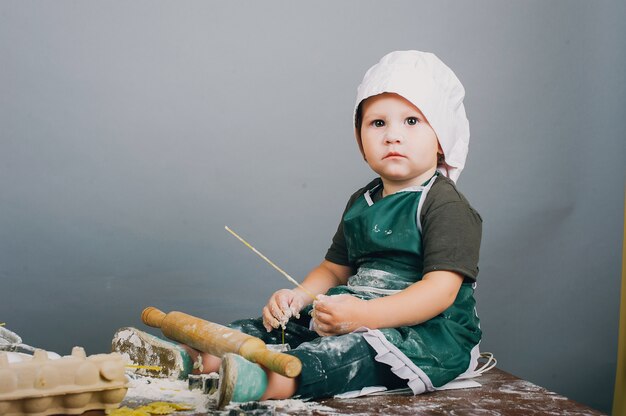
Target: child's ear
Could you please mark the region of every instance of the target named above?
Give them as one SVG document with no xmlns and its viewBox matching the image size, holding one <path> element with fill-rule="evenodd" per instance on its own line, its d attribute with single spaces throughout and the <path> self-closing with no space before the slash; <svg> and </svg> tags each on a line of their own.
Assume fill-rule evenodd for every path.
<svg viewBox="0 0 626 416">
<path fill-rule="evenodd" d="M 437 158 L 437 163 L 439 164 L 443 164 L 445 160 L 445 156 L 442 148 L 439 142 L 438 141 Z"/>
</svg>

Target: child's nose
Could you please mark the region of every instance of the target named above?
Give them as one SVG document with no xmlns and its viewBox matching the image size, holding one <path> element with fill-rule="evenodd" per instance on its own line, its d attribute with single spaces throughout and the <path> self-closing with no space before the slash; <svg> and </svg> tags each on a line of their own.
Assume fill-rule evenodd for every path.
<svg viewBox="0 0 626 416">
<path fill-rule="evenodd" d="M 402 141 L 403 137 L 402 127 L 395 123 L 390 123 L 386 126 L 384 138 L 386 144 L 391 144 L 398 143 Z"/>
<path fill-rule="evenodd" d="M 400 143 L 402 140 L 402 136 L 401 134 L 397 132 L 392 130 L 388 130 L 385 135 L 385 143 L 390 144 L 396 143 Z"/>
</svg>

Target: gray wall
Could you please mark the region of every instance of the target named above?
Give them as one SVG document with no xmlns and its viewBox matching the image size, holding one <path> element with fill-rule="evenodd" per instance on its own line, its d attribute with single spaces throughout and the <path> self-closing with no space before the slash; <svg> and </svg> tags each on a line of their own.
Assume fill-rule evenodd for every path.
<svg viewBox="0 0 626 416">
<path fill-rule="evenodd" d="M 84 345 L 89 353 L 106 352 L 115 329 L 126 325 L 140 326 L 139 313 L 148 304 L 167 310 L 180 310 L 222 323 L 257 314 L 271 292 L 289 283 L 223 230 L 229 225 L 300 280 L 324 255 L 349 193 L 374 177 L 360 157 L 352 135 L 351 114 L 357 84 L 367 68 L 392 49 L 420 49 L 434 52 L 454 69 L 467 89 L 466 105 L 473 133 L 468 164 L 458 185 L 484 217 L 484 236 L 477 296 L 484 334 L 483 349 L 495 352 L 501 368 L 594 407 L 609 411 L 615 374 L 625 174 L 626 34 L 624 2 L 538 1 L 421 2 L 326 1 L 313 4 L 301 2 L 69 2 L 2 1 L 0 9 L 0 320 L 31 344 L 67 354 L 73 345 Z"/>
</svg>

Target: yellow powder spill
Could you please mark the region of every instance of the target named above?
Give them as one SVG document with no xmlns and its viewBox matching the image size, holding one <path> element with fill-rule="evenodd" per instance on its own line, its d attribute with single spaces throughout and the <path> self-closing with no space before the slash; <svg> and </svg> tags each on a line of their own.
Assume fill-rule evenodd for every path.
<svg viewBox="0 0 626 416">
<path fill-rule="evenodd" d="M 182 403 L 152 402 L 152 403 L 133 409 L 127 407 L 111 410 L 107 410 L 105 414 L 112 416 L 141 416 L 162 415 L 166 415 L 178 411 L 189 410 L 193 410 L 192 406 Z"/>
<path fill-rule="evenodd" d="M 140 365 L 126 364 L 125 367 L 131 368 L 142 369 L 146 369 L 156 371 L 160 371 L 164 368 L 161 366 L 156 366 Z"/>
</svg>

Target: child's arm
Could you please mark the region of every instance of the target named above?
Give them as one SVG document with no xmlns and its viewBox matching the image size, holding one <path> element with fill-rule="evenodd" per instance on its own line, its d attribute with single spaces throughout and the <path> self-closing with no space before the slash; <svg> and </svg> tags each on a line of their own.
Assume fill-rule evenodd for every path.
<svg viewBox="0 0 626 416">
<path fill-rule="evenodd" d="M 437 316 L 453 304 L 463 281 L 463 276 L 455 272 L 447 271 L 433 271 L 424 275 L 423 279 L 396 294 L 369 300 L 364 300 L 348 295 L 341 295 L 322 298 L 315 303 L 315 330 L 322 335 L 336 335 L 350 332 L 362 326 L 372 329 L 416 325 Z"/>
<path fill-rule="evenodd" d="M 283 289 L 276 292 L 271 296 L 267 304 L 263 309 L 263 322 L 265 327 L 268 332 L 273 328 L 278 328 L 282 323 L 286 323 L 291 316 L 298 316 L 299 311 L 305 306 L 313 302 L 311 296 L 303 291 L 299 287 L 294 289 Z M 310 294 L 315 295 L 326 293 L 327 290 L 338 285 L 346 284 L 347 280 L 352 274 L 352 270 L 350 267 L 337 264 L 324 260 L 321 264 L 312 270 L 303 281 L 302 285 Z"/>
</svg>

